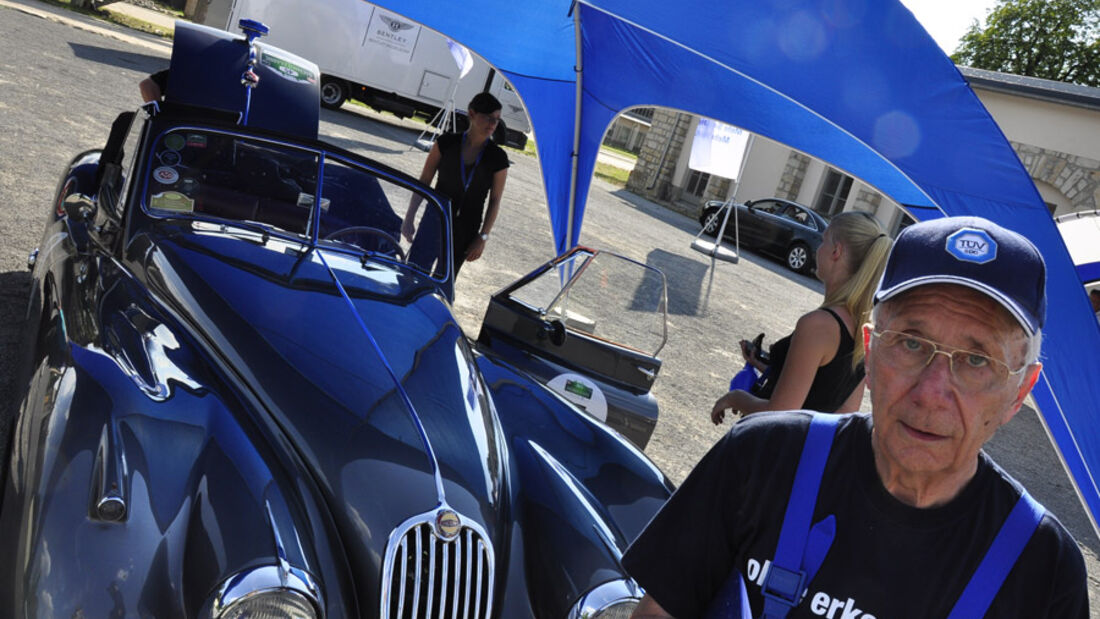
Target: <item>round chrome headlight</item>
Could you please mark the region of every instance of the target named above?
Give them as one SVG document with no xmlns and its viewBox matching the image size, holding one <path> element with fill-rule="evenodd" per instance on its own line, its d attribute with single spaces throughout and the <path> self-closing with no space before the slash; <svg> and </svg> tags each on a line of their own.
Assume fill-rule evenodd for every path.
<svg viewBox="0 0 1100 619">
<path fill-rule="evenodd" d="M 568 619 L 628 619 L 640 601 L 643 593 L 633 581 L 624 579 L 604 583 L 594 588 L 583 596 L 573 607 L 569 614 Z"/>
<path fill-rule="evenodd" d="M 238 573 L 224 581 L 206 605 L 206 612 L 200 613 L 201 617 L 212 619 L 319 619 L 320 593 L 312 577 L 304 571 L 287 566 L 274 566 L 269 565 L 255 567 Z"/>
<path fill-rule="evenodd" d="M 271 590 L 257 592 L 233 602 L 217 615 L 218 619 L 317 619 L 317 615 L 312 603 L 296 592 L 288 590 Z"/>
</svg>

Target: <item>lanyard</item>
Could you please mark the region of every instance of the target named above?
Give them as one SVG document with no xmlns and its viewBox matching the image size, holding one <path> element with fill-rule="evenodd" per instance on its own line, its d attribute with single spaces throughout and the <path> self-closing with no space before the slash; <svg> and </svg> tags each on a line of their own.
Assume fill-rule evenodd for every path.
<svg viewBox="0 0 1100 619">
<path fill-rule="evenodd" d="M 463 193 L 465 194 L 474 177 L 474 173 L 486 149 L 489 140 L 487 139 L 471 168 L 468 177 L 463 153 L 464 147 L 468 132 L 462 133 L 462 141 L 459 154 L 461 178 L 463 182 Z"/>
</svg>

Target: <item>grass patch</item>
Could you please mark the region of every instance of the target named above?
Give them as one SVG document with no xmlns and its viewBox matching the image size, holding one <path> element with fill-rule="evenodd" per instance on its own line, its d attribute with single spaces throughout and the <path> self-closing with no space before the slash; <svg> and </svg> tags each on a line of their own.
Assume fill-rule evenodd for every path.
<svg viewBox="0 0 1100 619">
<path fill-rule="evenodd" d="M 633 161 L 637 160 L 638 155 L 632 152 L 623 149 L 603 144 L 600 146 L 600 150 L 610 151 Z"/>
<path fill-rule="evenodd" d="M 90 3 L 79 0 L 40 0 L 46 4 L 63 8 L 78 13 L 120 25 L 127 28 L 171 39 L 173 33 L 139 20 L 133 19 L 120 14 L 113 13 L 102 8 L 107 4 L 99 4 L 99 8 L 92 8 Z M 169 13 L 176 18 L 183 18 L 183 12 L 158 3 Z"/>
<path fill-rule="evenodd" d="M 131 29 L 162 37 L 169 39 L 173 39 L 173 32 L 168 31 L 143 21 L 131 18 L 122 14 L 102 11 L 97 14 L 106 20 Z"/>
<path fill-rule="evenodd" d="M 594 173 L 595 177 L 607 182 L 621 187 L 625 187 L 631 171 L 611 165 L 597 162 Z"/>
</svg>

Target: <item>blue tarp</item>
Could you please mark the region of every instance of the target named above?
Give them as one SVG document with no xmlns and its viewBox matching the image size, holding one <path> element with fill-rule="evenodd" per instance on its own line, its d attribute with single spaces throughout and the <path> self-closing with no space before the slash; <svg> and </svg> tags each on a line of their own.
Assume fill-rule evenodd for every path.
<svg viewBox="0 0 1100 619">
<path fill-rule="evenodd" d="M 1034 392 L 1039 408 L 1095 523 L 1100 512 L 1100 489 L 1092 471 L 1100 471 L 1100 434 L 1093 410 L 1100 397 L 1100 332 L 1067 251 L 1042 199 L 1004 136 L 955 67 L 907 10 L 895 0 L 587 0 L 574 4 L 568 0 L 382 0 L 376 3 L 439 31 L 472 49 L 505 74 L 525 102 L 535 135 L 558 253 L 576 244 L 599 145 L 613 116 L 634 106 L 662 106 L 716 119 L 781 142 L 847 171 L 903 204 L 916 219 L 977 213 L 1025 234 L 1042 250 L 1049 268 L 1049 310 L 1043 350 L 1044 372 Z M 576 130 L 577 175 L 571 174 Z"/>
</svg>

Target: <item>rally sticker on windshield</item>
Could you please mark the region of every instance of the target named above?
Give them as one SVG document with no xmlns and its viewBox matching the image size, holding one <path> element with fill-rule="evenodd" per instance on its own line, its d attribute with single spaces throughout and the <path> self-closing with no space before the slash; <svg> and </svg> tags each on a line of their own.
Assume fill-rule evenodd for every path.
<svg viewBox="0 0 1100 619">
<path fill-rule="evenodd" d="M 152 196 L 150 200 L 150 207 L 156 209 L 177 212 L 190 213 L 194 211 L 194 200 L 179 192 L 173 191 L 167 191 Z"/>
<path fill-rule="evenodd" d="M 261 55 L 260 63 L 274 70 L 277 74 L 285 79 L 296 82 L 316 83 L 316 75 L 311 71 L 285 59 L 277 57 L 265 49 Z"/>
<path fill-rule="evenodd" d="M 176 133 L 172 133 L 165 137 L 164 144 L 166 148 L 172 151 L 179 151 L 186 145 L 186 141 L 183 135 Z"/>
<path fill-rule="evenodd" d="M 153 177 L 158 183 L 165 184 L 175 184 L 179 179 L 179 173 L 174 168 L 167 166 L 162 166 L 155 169 L 153 173 Z"/>
</svg>

